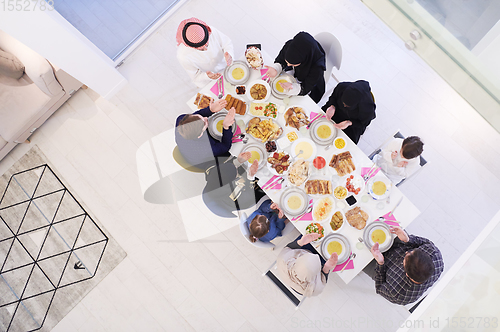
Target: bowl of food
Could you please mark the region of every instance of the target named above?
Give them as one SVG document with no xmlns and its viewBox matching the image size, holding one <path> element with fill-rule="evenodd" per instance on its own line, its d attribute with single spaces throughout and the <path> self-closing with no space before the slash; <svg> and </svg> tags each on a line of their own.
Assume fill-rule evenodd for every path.
<svg viewBox="0 0 500 332">
<path fill-rule="evenodd" d="M 355 174 L 350 174 L 352 175 L 347 175 L 344 181 L 347 191 L 355 195 L 359 195 L 363 190 L 365 187 L 365 183 L 363 178 L 359 175 Z"/>
<path fill-rule="evenodd" d="M 310 223 L 306 228 L 306 234 L 316 233 L 321 235 L 320 236 L 313 242 L 320 241 L 324 236 L 324 227 L 319 223 Z"/>
<path fill-rule="evenodd" d="M 208 118 L 208 128 L 207 128 L 211 136 L 217 139 L 221 139 L 222 138 L 223 130 L 223 122 L 228 112 L 223 110 L 216 113 L 215 113 Z M 232 127 L 231 128 L 233 135 L 236 131 L 237 124 L 233 123 Z"/>
<path fill-rule="evenodd" d="M 253 69 L 261 69 L 263 66 L 263 59 L 260 50 L 256 47 L 253 46 L 246 49 L 245 53 L 245 57 L 249 66 Z"/>
<path fill-rule="evenodd" d="M 335 202 L 331 196 L 327 196 L 315 202 L 313 208 L 312 214 L 313 218 L 314 221 L 319 222 L 323 222 L 329 220 L 329 218 L 331 218 L 333 211 L 335 207 Z"/>
<path fill-rule="evenodd" d="M 307 126 L 310 122 L 307 115 L 306 111 L 303 107 L 299 106 L 291 106 L 284 112 L 285 125 L 294 128 L 298 130 L 303 126 Z"/>
<path fill-rule="evenodd" d="M 330 226 L 333 232 L 339 232 L 342 228 L 344 224 L 345 218 L 344 214 L 340 210 L 336 210 L 338 211 L 335 211 L 331 218 L 330 222 Z"/>
<path fill-rule="evenodd" d="M 308 205 L 308 197 L 306 193 L 301 189 L 297 187 L 292 186 L 284 189 L 280 197 L 279 201 L 279 205 L 287 216 L 292 218 L 299 216 L 303 214 L 307 211 Z"/>
<path fill-rule="evenodd" d="M 281 85 L 281 83 L 297 83 L 297 80 L 291 75 L 286 73 L 282 73 L 282 74 L 274 78 L 271 82 L 272 92 L 273 96 L 279 99 L 282 99 L 287 96 L 287 93 Z"/>
<path fill-rule="evenodd" d="M 363 234 L 363 239 L 366 246 L 370 249 L 375 243 L 379 243 L 379 251 L 383 252 L 387 251 L 392 245 L 394 241 L 394 236 L 391 234 L 389 226 L 383 222 L 377 221 L 369 223 L 366 227 Z"/>
<path fill-rule="evenodd" d="M 337 137 L 334 141 L 334 145 L 337 149 L 341 149 L 345 148 L 346 144 L 346 143 L 345 139 L 341 137 Z"/>
<path fill-rule="evenodd" d="M 268 83 L 262 80 L 258 80 L 252 82 L 248 84 L 248 87 L 246 92 L 246 96 L 250 101 L 265 102 L 270 97 L 271 91 L 270 87 Z"/>
<path fill-rule="evenodd" d="M 255 116 L 262 117 L 277 118 L 277 113 L 278 115 L 276 104 L 272 103 L 264 103 L 252 102 L 250 106 L 249 112 L 250 114 Z"/>
<path fill-rule="evenodd" d="M 312 140 L 316 143 L 320 145 L 328 145 L 332 143 L 337 134 L 337 128 L 333 127 L 333 122 L 325 118 L 321 118 L 314 121 L 310 127 L 310 132 Z"/>
<path fill-rule="evenodd" d="M 283 131 L 279 124 L 271 119 L 262 119 L 258 117 L 255 117 L 248 121 L 246 128 L 246 132 L 255 138 L 260 139 L 263 143 L 269 141 L 278 139 L 282 135 Z"/>
<path fill-rule="evenodd" d="M 338 260 L 337 265 L 345 263 L 348 259 L 351 253 L 351 248 L 349 240 L 343 235 L 338 233 L 332 233 L 327 235 L 321 244 L 321 251 L 325 259 L 329 259 L 334 252 L 338 254 Z"/>
<path fill-rule="evenodd" d="M 291 153 L 294 158 L 301 158 L 305 160 L 311 161 L 316 157 L 317 149 L 317 148 L 313 141 L 307 138 L 300 138 L 296 140 L 295 140 L 291 148 Z"/>
<path fill-rule="evenodd" d="M 224 77 L 227 81 L 233 85 L 240 85 L 245 84 L 248 80 L 250 76 L 250 69 L 245 61 L 238 60 L 234 60 L 231 65 L 227 66 L 224 72 Z"/>
<path fill-rule="evenodd" d="M 379 176 L 375 176 L 368 180 L 367 185 L 366 183 L 368 193 L 375 199 L 379 200 L 387 198 L 390 195 L 392 187 L 392 184 L 387 178 Z"/>
<path fill-rule="evenodd" d="M 267 158 L 268 166 L 270 170 L 273 175 L 281 175 L 288 170 L 288 169 L 290 165 L 290 155 L 284 152 L 273 152 L 275 153 L 271 153 L 269 157 Z"/>
<path fill-rule="evenodd" d="M 268 153 L 275 152 L 277 150 L 277 146 L 276 141 L 268 141 L 267 143 L 266 141 L 265 148 L 266 146 L 266 150 Z"/>
<path fill-rule="evenodd" d="M 346 198 L 348 194 L 347 188 L 346 188 L 343 186 L 336 186 L 334 190 L 334 195 L 337 199 L 341 200 Z"/>
<path fill-rule="evenodd" d="M 261 143 L 251 143 L 246 145 L 245 145 L 241 152 L 250 152 L 251 156 L 247 162 L 251 165 L 255 161 L 253 160 L 257 160 L 259 164 L 259 171 L 267 162 L 267 152 L 264 145 Z"/>
<path fill-rule="evenodd" d="M 288 180 L 292 185 L 297 186 L 301 186 L 308 178 L 310 174 L 310 167 L 309 162 L 302 159 L 299 159 L 292 163 L 292 164 L 289 169 L 288 174 Z"/>
</svg>

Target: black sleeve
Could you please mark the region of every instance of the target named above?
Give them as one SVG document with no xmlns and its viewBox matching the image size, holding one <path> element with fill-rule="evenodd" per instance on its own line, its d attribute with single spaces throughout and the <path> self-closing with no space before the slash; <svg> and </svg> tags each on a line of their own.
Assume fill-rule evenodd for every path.
<svg viewBox="0 0 500 332">
<path fill-rule="evenodd" d="M 297 244 L 299 243 L 297 243 L 299 239 L 297 239 L 294 241 L 289 243 L 287 246 L 288 247 L 292 249 L 300 249 L 303 247 Z"/>
<path fill-rule="evenodd" d="M 317 83 L 320 78 L 324 75 L 324 71 L 321 67 L 317 66 L 312 66 L 309 71 L 305 79 L 301 84 L 301 90 L 299 94 L 299 96 L 307 95 L 313 88 Z"/>
<path fill-rule="evenodd" d="M 345 89 L 349 84 L 348 82 L 342 82 L 338 84 L 337 85 L 333 91 L 327 103 L 322 107 L 323 111 L 327 112 L 326 111 L 329 107 L 333 105 L 337 110 L 338 106 L 338 101 L 339 101 L 342 94 Z"/>
<path fill-rule="evenodd" d="M 282 69 L 284 69 L 288 66 L 287 65 L 285 58 L 285 54 L 288 47 L 292 40 L 288 40 L 290 41 L 287 41 L 281 50 L 278 55 L 275 59 L 274 63 L 279 63 L 282 67 Z"/>
</svg>

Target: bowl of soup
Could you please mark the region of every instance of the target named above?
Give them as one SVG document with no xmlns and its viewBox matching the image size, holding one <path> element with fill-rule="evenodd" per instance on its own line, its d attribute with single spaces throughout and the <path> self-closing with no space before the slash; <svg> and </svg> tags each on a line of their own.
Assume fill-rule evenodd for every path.
<svg viewBox="0 0 500 332">
<path fill-rule="evenodd" d="M 378 200 L 387 198 L 390 195 L 392 187 L 392 183 L 387 178 L 380 176 L 375 176 L 368 181 L 366 185 L 366 188 L 368 192 L 373 198 Z"/>
<path fill-rule="evenodd" d="M 390 231 L 390 227 L 386 223 L 379 221 L 374 221 L 367 224 L 364 230 L 363 237 L 364 242 L 367 247 L 371 249 L 375 243 L 379 243 L 379 248 L 381 252 L 385 252 L 391 247 L 394 240 L 393 234 Z"/>
</svg>

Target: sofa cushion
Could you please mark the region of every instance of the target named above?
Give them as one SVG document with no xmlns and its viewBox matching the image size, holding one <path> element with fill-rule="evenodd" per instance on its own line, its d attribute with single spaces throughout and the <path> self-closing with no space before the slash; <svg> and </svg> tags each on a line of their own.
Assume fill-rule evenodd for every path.
<svg viewBox="0 0 500 332">
<path fill-rule="evenodd" d="M 46 94 L 51 97 L 60 93 L 63 89 L 56 79 L 51 65 L 45 58 L 6 33 L 0 30 L 0 46 L 3 50 L 16 56 L 25 66 L 25 72 L 35 85 Z"/>
<path fill-rule="evenodd" d="M 24 74 L 24 66 L 15 56 L 0 49 L 0 75 L 2 75 L 16 79 L 21 78 Z"/>
<path fill-rule="evenodd" d="M 2 84 L 2 80 L 0 80 L 0 135 L 5 140 L 9 142 L 16 140 L 21 130 L 25 130 L 30 124 L 34 123 L 47 106 L 47 104 L 52 98 L 43 92 L 34 84 L 14 86 Z"/>
</svg>

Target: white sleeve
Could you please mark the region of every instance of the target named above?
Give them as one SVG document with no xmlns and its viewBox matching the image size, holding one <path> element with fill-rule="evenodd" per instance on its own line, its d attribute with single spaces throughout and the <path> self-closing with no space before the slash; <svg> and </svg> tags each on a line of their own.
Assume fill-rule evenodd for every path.
<svg viewBox="0 0 500 332">
<path fill-rule="evenodd" d="M 201 70 L 190 61 L 188 57 L 180 56 L 178 52 L 178 57 L 177 55 L 178 60 L 181 65 L 185 70 L 191 79 L 197 87 L 201 88 L 205 86 L 212 81 L 207 75 L 206 73 Z"/>
<path fill-rule="evenodd" d="M 298 83 L 292 83 L 293 86 L 292 89 L 287 92 L 288 95 L 293 95 L 291 96 L 298 95 L 300 93 L 301 89 L 301 85 Z"/>
<path fill-rule="evenodd" d="M 213 31 L 217 31 L 217 35 L 219 39 L 219 42 L 222 47 L 224 53 L 227 52 L 230 54 L 233 59 L 234 59 L 234 51 L 233 44 L 230 38 L 218 30 L 214 28 L 212 28 Z"/>
</svg>

